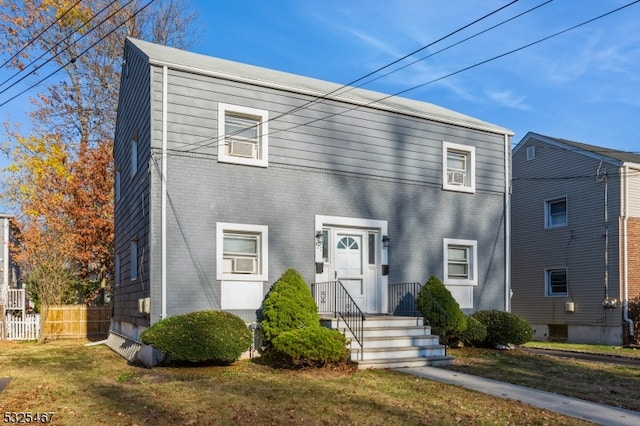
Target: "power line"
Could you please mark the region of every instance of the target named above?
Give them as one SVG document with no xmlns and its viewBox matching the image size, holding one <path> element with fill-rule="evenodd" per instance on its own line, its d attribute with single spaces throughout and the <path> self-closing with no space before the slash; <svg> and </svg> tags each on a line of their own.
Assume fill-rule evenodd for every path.
<svg viewBox="0 0 640 426">
<path fill-rule="evenodd" d="M 418 62 L 431 57 L 439 53 L 498 27 L 506 23 L 531 12 L 536 9 L 554 0 L 549 0 L 541 4 L 480 32 L 459 42 L 449 46 L 425 57 L 414 61 L 402 67 L 393 70 L 379 77 L 355 86 L 354 85 L 359 82 L 406 59 L 454 35 L 501 11 L 519 1 L 515 0 L 477 19 L 422 47 L 367 74 L 341 86 L 323 95 L 317 97 L 299 106 L 282 113 L 265 121 L 270 122 L 304 109 L 315 103 L 321 103 L 325 100 L 329 100 L 329 96 L 337 94 L 343 94 L 399 71 Z M 193 144 L 183 144 L 183 146 L 192 145 L 194 146 L 193 150 L 213 145 L 210 143 L 202 145 L 203 142 L 212 141 L 214 146 L 220 142 L 221 137 L 205 139 Z M 224 137 L 232 136 L 257 126 L 257 125 L 236 131 Z"/>
<path fill-rule="evenodd" d="M 74 8 L 79 4 L 81 0 L 79 0 L 75 3 L 55 20 L 55 21 L 25 44 L 22 48 L 2 64 L 0 68 L 3 68 L 20 54 L 27 48 L 34 43 L 38 39 L 47 31 L 51 28 L 62 19 Z M 0 86 L 4 84 L 5 83 L 1 83 Z"/>
<path fill-rule="evenodd" d="M 603 18 L 640 2 L 640 0 L 636 0 L 627 4 L 572 26 L 519 47 L 476 63 L 445 75 L 394 93 L 389 95 L 386 95 L 372 101 L 346 109 L 344 111 L 335 113 L 284 129 L 269 132 L 270 135 L 290 130 L 324 120 L 347 113 L 360 108 L 370 106 L 385 100 L 392 98 L 437 82 L 502 58 L 538 44 L 593 22 Z M 209 138 L 196 143 L 191 150 L 195 150 L 200 148 L 217 145 L 222 139 L 218 138 Z M 289 113 L 279 114 L 278 118 Z M 212 143 L 201 144 L 207 141 L 212 141 Z M 316 100 L 307 103 L 305 106 L 316 101 Z M 316 99 L 321 99 L 324 97 L 320 97 Z"/>
<path fill-rule="evenodd" d="M 0 104 L 0 108 L 28 91 L 37 86 L 63 69 L 68 65 L 76 61 L 80 57 L 106 38 L 127 22 L 136 16 L 156 0 L 149 0 L 145 5 L 111 30 L 103 37 L 99 38 L 99 39 L 77 55 L 77 56 L 71 59 L 54 71 L 42 79 L 32 85 L 26 89 L 5 101 Z M 109 16 L 109 17 L 113 16 L 115 13 L 119 12 L 120 9 Z"/>
<path fill-rule="evenodd" d="M 119 12 L 134 0 L 129 0 L 129 2 L 125 4 L 100 22 L 87 32 L 81 36 L 59 52 L 54 55 L 41 64 L 35 67 L 35 69 L 28 73 L 18 80 L 13 83 L 8 87 L 0 91 L 1 95 L 22 81 L 30 75 L 44 66 L 60 55 L 63 52 L 87 36 L 105 22 Z M 76 33 L 87 25 L 100 14 L 117 1 L 115 0 L 96 13 L 84 23 L 70 34 L 68 35 L 31 62 L 25 69 L 29 67 L 69 39 Z M 22 69 L 0 84 L 0 87 L 24 71 Z M 44 80 L 41 81 L 32 86 L 18 95 L 20 95 L 34 87 Z M 62 67 L 59 70 L 69 64 L 69 62 Z"/>
</svg>

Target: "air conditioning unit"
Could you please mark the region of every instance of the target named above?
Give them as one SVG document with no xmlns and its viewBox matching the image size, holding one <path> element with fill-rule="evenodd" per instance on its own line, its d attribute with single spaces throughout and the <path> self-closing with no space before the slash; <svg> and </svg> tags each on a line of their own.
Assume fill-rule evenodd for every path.
<svg viewBox="0 0 640 426">
<path fill-rule="evenodd" d="M 150 312 L 150 298 L 149 297 L 145 298 L 138 299 L 138 312 L 140 313 L 144 313 L 149 314 Z"/>
<path fill-rule="evenodd" d="M 256 143 L 237 140 L 229 140 L 229 155 L 233 156 L 251 158 L 256 158 L 257 148 Z"/>
<path fill-rule="evenodd" d="M 450 171 L 448 173 L 448 183 L 454 185 L 464 185 L 465 178 L 465 174 L 464 172 Z"/>
<path fill-rule="evenodd" d="M 233 258 L 232 273 L 240 273 L 253 274 L 257 273 L 257 259 L 251 258 L 237 257 Z"/>
</svg>

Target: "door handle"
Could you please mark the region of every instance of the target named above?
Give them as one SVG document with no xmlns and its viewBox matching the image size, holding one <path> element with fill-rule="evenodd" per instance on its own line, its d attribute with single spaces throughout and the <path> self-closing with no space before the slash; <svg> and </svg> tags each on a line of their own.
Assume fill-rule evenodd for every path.
<svg viewBox="0 0 640 426">
<path fill-rule="evenodd" d="M 334 279 L 337 280 L 337 271 L 334 271 Z"/>
</svg>

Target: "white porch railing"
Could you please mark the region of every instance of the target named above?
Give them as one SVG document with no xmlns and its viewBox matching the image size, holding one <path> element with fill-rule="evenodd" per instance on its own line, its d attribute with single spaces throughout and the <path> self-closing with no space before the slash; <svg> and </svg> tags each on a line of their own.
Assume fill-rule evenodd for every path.
<svg viewBox="0 0 640 426">
<path fill-rule="evenodd" d="M 5 335 L 7 340 L 35 340 L 39 338 L 40 328 L 40 318 L 39 314 L 27 314 L 23 316 L 6 313 L 4 322 L 5 330 Z"/>
<path fill-rule="evenodd" d="M 7 302 L 5 306 L 5 310 L 20 310 L 24 311 L 26 306 L 26 300 L 25 289 L 9 289 L 7 296 Z"/>
</svg>

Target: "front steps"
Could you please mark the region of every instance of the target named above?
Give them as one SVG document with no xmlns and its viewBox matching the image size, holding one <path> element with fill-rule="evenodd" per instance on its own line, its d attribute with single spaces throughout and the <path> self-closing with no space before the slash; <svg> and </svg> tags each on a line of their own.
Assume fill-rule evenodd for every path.
<svg viewBox="0 0 640 426">
<path fill-rule="evenodd" d="M 364 322 L 364 330 L 363 349 L 357 342 L 346 327 L 343 320 L 334 318 L 325 317 L 321 319 L 321 325 L 330 328 L 341 330 L 351 342 L 351 360 L 357 364 L 359 369 L 376 368 L 394 368 L 445 365 L 453 363 L 453 357 L 447 356 L 445 346 L 439 344 L 439 337 L 430 334 L 430 327 L 424 326 L 422 318 L 414 317 L 386 316 L 367 316 Z"/>
</svg>

